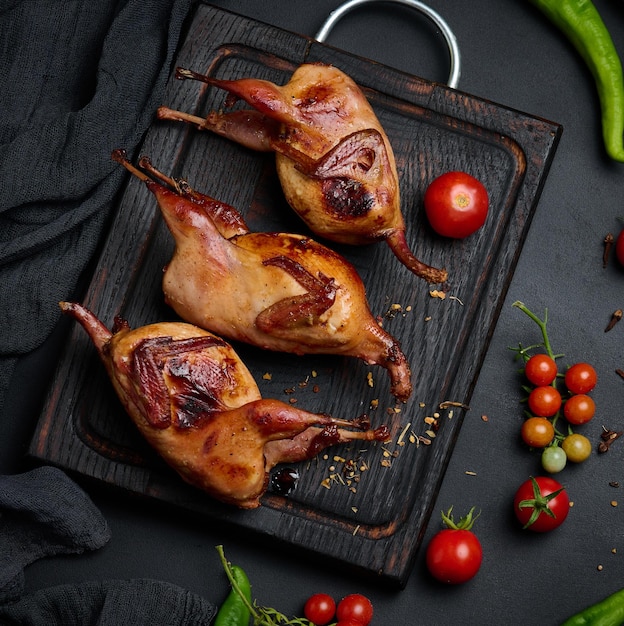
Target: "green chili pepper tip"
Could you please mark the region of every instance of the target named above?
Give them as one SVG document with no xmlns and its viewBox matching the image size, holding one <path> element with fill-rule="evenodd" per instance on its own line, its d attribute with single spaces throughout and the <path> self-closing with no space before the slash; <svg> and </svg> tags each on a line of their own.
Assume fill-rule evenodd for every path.
<svg viewBox="0 0 624 626">
<path fill-rule="evenodd" d="M 624 75 L 621 61 L 610 34 L 601 16 L 591 0 L 530 0 L 533 4 L 543 12 L 567 37 L 582 57 L 590 70 L 595 81 L 600 102 L 603 140 L 608 155 L 615 160 L 624 162 Z"/>
</svg>

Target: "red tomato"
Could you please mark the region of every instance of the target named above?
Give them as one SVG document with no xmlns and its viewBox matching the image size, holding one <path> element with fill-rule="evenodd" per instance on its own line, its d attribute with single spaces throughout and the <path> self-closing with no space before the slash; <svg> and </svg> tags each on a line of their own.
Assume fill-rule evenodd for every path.
<svg viewBox="0 0 624 626">
<path fill-rule="evenodd" d="M 368 598 L 360 594 L 351 594 L 344 597 L 338 604 L 336 612 L 336 616 L 339 624 L 343 623 L 347 624 L 351 621 L 361 626 L 366 626 L 371 622 L 373 615 L 373 608 L 372 604 Z"/>
<path fill-rule="evenodd" d="M 336 609 L 336 605 L 334 599 L 327 594 L 321 593 L 317 593 L 310 597 L 306 602 L 304 606 L 304 614 L 306 618 L 316 626 L 324 626 L 330 623 L 334 617 Z"/>
<path fill-rule="evenodd" d="M 335 626 L 362 626 L 362 623 L 356 620 L 350 619 L 346 620 L 341 620 L 337 622 Z"/>
<path fill-rule="evenodd" d="M 560 526 L 565 520 L 569 512 L 569 497 L 564 487 L 555 479 L 548 477 L 531 477 L 518 488 L 514 498 L 514 511 L 517 518 L 524 528 L 537 532 L 548 532 Z"/>
<path fill-rule="evenodd" d="M 448 527 L 434 535 L 427 547 L 426 556 L 427 567 L 434 578 L 442 582 L 450 584 L 458 584 L 466 582 L 474 577 L 479 570 L 482 562 L 482 547 L 478 539 L 471 529 L 474 521 L 471 510 L 467 516 L 455 524 L 450 516 L 450 511 L 442 517 Z"/>
<path fill-rule="evenodd" d="M 530 394 L 528 400 L 528 405 L 531 412 L 534 416 L 550 417 L 555 415 L 560 408 L 562 403 L 561 396 L 557 389 L 551 386 L 540 386 L 533 389 Z"/>
<path fill-rule="evenodd" d="M 564 415 L 568 422 L 575 425 L 579 425 L 587 423 L 594 417 L 595 411 L 595 404 L 592 398 L 585 394 L 577 394 L 570 397 L 564 404 Z"/>
<path fill-rule="evenodd" d="M 489 200 L 487 191 L 481 182 L 467 173 L 459 171 L 450 171 L 432 180 L 424 195 L 424 206 L 427 217 L 433 229 L 440 235 L 453 238 L 464 238 L 478 230 L 485 222 L 489 206 Z"/>
<path fill-rule="evenodd" d="M 549 355 L 540 353 L 531 356 L 525 365 L 525 374 L 527 378 L 533 385 L 540 386 L 550 385 L 554 380 L 557 374 L 557 366 L 554 360 Z"/>
<path fill-rule="evenodd" d="M 624 229 L 622 229 L 617 237 L 615 249 L 616 257 L 621 265 L 624 266 Z"/>
<path fill-rule="evenodd" d="M 593 367 L 587 363 L 578 363 L 571 366 L 565 373 L 565 384 L 568 390 L 574 394 L 585 394 L 591 391 L 595 386 L 597 382 L 597 374 Z"/>
</svg>

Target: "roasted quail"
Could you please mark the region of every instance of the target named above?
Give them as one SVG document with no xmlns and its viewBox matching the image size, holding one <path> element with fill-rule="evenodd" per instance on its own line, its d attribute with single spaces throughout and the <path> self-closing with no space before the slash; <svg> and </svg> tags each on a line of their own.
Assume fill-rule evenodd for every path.
<svg viewBox="0 0 624 626">
<path fill-rule="evenodd" d="M 276 167 L 286 200 L 315 234 L 339 243 L 362 244 L 385 240 L 399 260 L 414 273 L 432 283 L 443 283 L 447 278 L 446 271 L 428 266 L 415 257 L 406 241 L 404 220 L 401 211 L 398 178 L 392 147 L 377 117 L 363 93 L 353 80 L 334 66 L 319 64 L 302 64 L 283 87 L 261 79 L 220 80 L 182 68 L 177 68 L 176 77 L 195 79 L 228 91 L 226 106 L 231 106 L 240 98 L 252 106 L 254 110 L 213 111 L 205 118 L 164 107 L 158 109 L 157 118 L 188 122 L 231 139 L 255 150 L 276 152 Z"/>
<path fill-rule="evenodd" d="M 353 440 L 383 441 L 389 437 L 385 426 L 371 430 L 365 417 L 348 420 L 310 413 L 273 399 L 263 399 L 251 374 L 229 344 L 222 339 L 190 324 L 170 322 L 152 324 L 131 330 L 125 321 L 118 319 L 112 333 L 91 311 L 76 303 L 60 302 L 62 311 L 77 320 L 84 328 L 98 351 L 121 402 L 145 439 L 185 481 L 205 491 L 218 500 L 244 508 L 257 508 L 268 485 L 270 471 L 276 464 L 311 459 L 328 446 Z"/>
<path fill-rule="evenodd" d="M 112 156 L 144 182 L 155 195 L 162 213 L 176 243 L 175 252 L 164 273 L 163 286 L 166 301 L 182 319 L 224 337 L 249 343 L 265 349 L 298 354 L 332 354 L 353 356 L 388 369 L 391 380 L 391 392 L 399 400 L 406 401 L 412 390 L 410 366 L 396 339 L 380 327 L 369 309 L 363 284 L 355 268 L 340 255 L 305 236 L 281 233 L 250 233 L 242 218 L 234 208 L 193 190 L 185 181 L 172 179 L 159 172 L 145 157 L 140 160 L 140 170 L 127 161 L 122 150 L 117 150 Z"/>
</svg>

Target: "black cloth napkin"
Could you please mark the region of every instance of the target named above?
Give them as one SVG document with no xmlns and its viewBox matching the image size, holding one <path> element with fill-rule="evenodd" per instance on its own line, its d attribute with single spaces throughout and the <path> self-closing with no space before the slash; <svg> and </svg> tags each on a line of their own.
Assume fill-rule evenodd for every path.
<svg viewBox="0 0 624 626">
<path fill-rule="evenodd" d="M 58 301 L 69 298 L 94 251 L 111 213 L 114 199 L 126 176 L 110 158 L 111 150 L 123 146 L 132 155 L 142 139 L 162 98 L 174 55 L 192 0 L 0 0 L 0 229 L 0 412 L 17 358 L 42 344 L 60 317 Z"/>
<path fill-rule="evenodd" d="M 21 474 L 0 476 L 0 604 L 20 596 L 24 587 L 24 568 L 37 559 L 58 554 L 76 554 L 100 548 L 108 542 L 111 535 L 106 521 L 90 499 L 79 487 L 60 470 L 52 467 L 41 467 Z"/>
<path fill-rule="evenodd" d="M 0 607 L 0 624 L 8 626 L 166 626 L 208 626 L 216 613 L 216 607 L 201 597 L 169 583 L 144 579 L 134 579 L 126 581 L 89 582 L 77 586 L 65 585 L 53 587 L 24 597 L 16 602 Z"/>
<path fill-rule="evenodd" d="M 21 474 L 0 476 L 0 625 L 39 626 L 117 626 L 128 623 L 133 626 L 174 625 L 208 625 L 217 612 L 215 605 L 198 595 L 167 582 L 145 579 L 90 581 L 77 584 L 59 585 L 23 596 L 25 581 L 24 568 L 37 559 L 62 554 L 78 554 L 103 547 L 112 538 L 108 524 L 87 494 L 62 471 L 54 467 L 44 466 Z"/>
</svg>

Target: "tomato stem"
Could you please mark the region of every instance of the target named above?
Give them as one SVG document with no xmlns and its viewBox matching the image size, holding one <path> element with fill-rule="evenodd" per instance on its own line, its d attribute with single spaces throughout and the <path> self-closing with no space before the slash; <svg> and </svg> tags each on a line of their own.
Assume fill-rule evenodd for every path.
<svg viewBox="0 0 624 626">
<path fill-rule="evenodd" d="M 518 308 L 531 318 L 538 326 L 541 330 L 543 341 L 543 345 L 547 353 L 554 361 L 559 355 L 554 355 L 547 332 L 548 309 L 545 309 L 544 316 L 544 321 L 539 318 L 531 311 L 527 308 L 525 304 L 519 301 L 515 301 L 512 305 Z"/>
<path fill-rule="evenodd" d="M 443 522 L 449 529 L 456 530 L 471 530 L 476 520 L 479 516 L 480 512 L 475 516 L 473 514 L 476 507 L 472 507 L 466 516 L 460 518 L 458 522 L 454 521 L 452 514 L 453 507 L 451 506 L 446 513 L 442 512 L 441 515 Z"/>
</svg>

